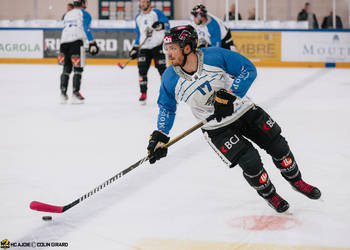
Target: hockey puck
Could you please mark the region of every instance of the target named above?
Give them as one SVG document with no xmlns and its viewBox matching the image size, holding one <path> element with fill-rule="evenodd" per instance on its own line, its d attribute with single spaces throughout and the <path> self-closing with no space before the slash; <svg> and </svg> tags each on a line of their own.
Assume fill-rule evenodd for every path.
<svg viewBox="0 0 350 250">
<path fill-rule="evenodd" d="M 52 220 L 52 217 L 50 216 L 44 216 L 41 218 L 45 221 L 49 221 Z"/>
</svg>

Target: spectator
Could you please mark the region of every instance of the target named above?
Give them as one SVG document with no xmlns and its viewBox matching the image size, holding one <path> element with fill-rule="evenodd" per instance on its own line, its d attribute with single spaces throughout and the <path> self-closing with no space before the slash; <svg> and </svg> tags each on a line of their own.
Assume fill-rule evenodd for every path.
<svg viewBox="0 0 350 250">
<path fill-rule="evenodd" d="M 255 20 L 255 8 L 252 8 L 248 10 L 248 20 Z"/>
<path fill-rule="evenodd" d="M 235 4 L 232 4 L 231 7 L 229 14 L 229 20 L 235 20 Z M 242 20 L 242 18 L 239 12 L 238 14 L 238 20 Z M 224 17 L 224 20 L 226 20 L 226 14 Z"/>
<path fill-rule="evenodd" d="M 309 28 L 317 29 L 319 28 L 316 16 L 311 10 L 311 6 L 309 2 L 306 2 L 304 7 L 299 13 L 297 19 L 299 21 L 308 21 L 309 25 Z"/>
<path fill-rule="evenodd" d="M 330 11 L 330 15 L 325 17 L 324 18 L 322 24 L 322 29 L 326 29 L 333 28 L 333 11 Z M 338 29 L 342 29 L 343 27 L 343 25 L 341 19 L 337 14 L 336 16 L 336 28 Z"/>
<path fill-rule="evenodd" d="M 67 12 L 68 12 L 74 8 L 74 5 L 72 3 L 68 3 L 67 6 L 67 10 L 65 14 L 64 13 L 61 19 L 62 20 L 64 20 L 64 18 Z"/>
</svg>

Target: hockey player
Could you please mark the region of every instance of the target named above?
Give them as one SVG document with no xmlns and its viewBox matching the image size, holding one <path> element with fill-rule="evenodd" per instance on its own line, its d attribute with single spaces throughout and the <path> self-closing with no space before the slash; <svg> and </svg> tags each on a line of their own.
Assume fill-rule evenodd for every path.
<svg viewBox="0 0 350 250">
<path fill-rule="evenodd" d="M 285 212 L 289 207 L 288 202 L 279 196 L 266 171 L 263 166 L 259 153 L 252 143 L 253 142 L 268 153 L 284 178 L 289 182 L 294 189 L 311 199 L 320 199 L 321 193 L 319 189 L 306 183 L 302 178 L 299 168 L 285 138 L 281 134 L 281 127 L 261 108 L 255 104 L 245 95 L 256 77 L 256 68 L 248 59 L 236 52 L 220 48 L 204 48 L 196 49 L 198 36 L 192 25 L 173 27 L 164 37 L 164 48 L 173 64 L 163 74 L 158 100 L 159 110 L 157 128 L 152 134 L 147 148 L 151 165 L 167 154 L 167 148 L 161 147 L 170 140 L 168 136 L 174 121 L 177 104 L 182 101 L 190 105 L 193 114 L 198 120 L 203 120 L 214 113 L 216 119 L 209 122 L 202 127 L 204 136 L 212 148 L 227 165 L 231 168 L 238 164 L 242 169 L 244 178 L 277 212 Z"/>
<path fill-rule="evenodd" d="M 66 13 L 64 13 L 61 19 L 62 20 L 64 20 L 64 18 L 67 12 L 68 12 L 73 9 L 74 9 L 74 7 L 73 3 L 68 3 L 67 5 L 67 9 Z"/>
<path fill-rule="evenodd" d="M 199 39 L 199 47 L 207 47 L 211 46 L 216 47 L 221 47 L 230 50 L 234 48 L 234 45 L 230 30 L 229 30 L 219 18 L 211 14 L 208 14 L 206 7 L 202 4 L 198 4 L 192 9 L 191 14 L 192 23 L 197 32 Z"/>
<path fill-rule="evenodd" d="M 73 88 L 72 103 L 83 103 L 84 97 L 80 94 L 81 80 L 83 69 L 85 62 L 85 51 L 83 45 L 86 36 L 89 42 L 89 50 L 90 54 L 94 55 L 98 53 L 99 49 L 93 38 L 90 28 L 91 19 L 91 15 L 85 10 L 86 6 L 86 0 L 74 0 L 74 9 L 66 13 L 64 20 L 64 28 L 62 32 L 61 39 L 60 51 L 58 59 L 59 59 L 59 64 L 63 65 L 63 71 L 60 78 L 60 86 L 62 103 L 66 103 L 68 99 L 67 91 L 70 73 L 74 70 L 73 81 Z"/>
<path fill-rule="evenodd" d="M 152 9 L 150 0 L 140 0 L 139 2 L 141 11 L 135 18 L 137 35 L 134 46 L 129 53 L 129 56 L 134 59 L 138 57 L 139 82 L 141 94 L 139 101 L 144 105 L 147 97 L 147 74 L 153 57 L 155 65 L 160 75 L 162 75 L 166 68 L 166 59 L 162 49 L 163 38 L 165 31 L 169 29 L 169 24 L 168 19 L 163 12 L 157 9 Z M 139 47 L 140 43 L 143 43 L 142 48 Z"/>
</svg>

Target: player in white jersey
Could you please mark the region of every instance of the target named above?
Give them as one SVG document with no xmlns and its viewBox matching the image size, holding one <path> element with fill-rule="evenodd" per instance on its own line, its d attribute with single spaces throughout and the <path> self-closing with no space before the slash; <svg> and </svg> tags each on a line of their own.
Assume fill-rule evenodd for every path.
<svg viewBox="0 0 350 250">
<path fill-rule="evenodd" d="M 60 78 L 61 99 L 62 103 L 66 103 L 68 99 L 67 91 L 69 80 L 69 76 L 74 68 L 73 83 L 73 88 L 72 103 L 81 103 L 84 101 L 84 97 L 80 93 L 81 80 L 84 64 L 85 66 L 85 58 L 84 41 L 86 38 L 89 42 L 89 52 L 93 55 L 97 54 L 99 49 L 93 38 L 90 28 L 91 19 L 91 15 L 85 10 L 86 6 L 86 0 L 74 0 L 74 9 L 66 13 L 64 20 L 64 28 L 62 32 L 61 39 L 60 51 L 58 59 L 59 59 L 59 64 L 63 65 L 63 71 Z"/>
<path fill-rule="evenodd" d="M 164 37 L 164 47 L 172 63 L 163 74 L 158 100 L 159 112 L 157 126 L 157 130 L 153 131 L 147 148 L 149 155 L 149 160 L 151 164 L 167 155 L 167 148 L 161 147 L 170 140 L 168 135 L 175 119 L 177 104 L 183 101 L 190 106 L 193 114 L 198 120 L 203 120 L 211 115 L 215 116 L 216 120 L 212 120 L 202 127 L 204 135 L 210 145 L 223 161 L 230 167 L 238 165 L 242 168 L 244 177 L 251 186 L 278 212 L 285 212 L 289 207 L 289 203 L 279 196 L 267 173 L 262 164 L 259 153 L 252 143 L 253 142 L 268 153 L 284 178 L 290 183 L 293 188 L 311 199 L 320 199 L 321 193 L 319 189 L 304 182 L 297 164 L 285 138 L 281 134 L 281 128 L 263 109 L 253 103 L 246 95 L 248 90 L 256 77 L 256 68 L 248 59 L 236 52 L 214 47 L 197 49 L 198 36 L 194 28 L 189 25 L 173 27 Z"/>
<path fill-rule="evenodd" d="M 129 53 L 130 58 L 138 58 L 139 82 L 141 95 L 139 101 L 144 105 L 147 97 L 147 82 L 148 84 L 147 74 L 153 57 L 155 66 L 161 76 L 166 68 L 166 59 L 162 49 L 163 38 L 165 31 L 169 29 L 169 24 L 168 19 L 163 12 L 157 9 L 152 9 L 150 0 L 141 0 L 139 1 L 141 12 L 135 16 L 137 38 L 136 36 L 135 44 Z M 140 48 L 140 43 L 143 46 Z"/>
<path fill-rule="evenodd" d="M 199 43 L 199 47 L 207 47 L 211 46 L 216 47 L 221 47 L 230 50 L 234 48 L 234 45 L 230 30 L 225 26 L 222 20 L 217 17 L 213 15 L 208 13 L 206 7 L 202 4 L 198 4 L 192 9 L 191 14 L 192 24 L 196 31 L 198 35 Z"/>
</svg>

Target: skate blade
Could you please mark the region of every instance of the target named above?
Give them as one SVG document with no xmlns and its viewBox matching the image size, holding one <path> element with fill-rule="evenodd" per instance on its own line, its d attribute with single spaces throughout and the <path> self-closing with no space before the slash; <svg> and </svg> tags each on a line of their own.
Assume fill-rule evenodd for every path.
<svg viewBox="0 0 350 250">
<path fill-rule="evenodd" d="M 73 105 L 77 105 L 84 104 L 84 101 L 75 101 L 73 102 L 72 100 L 71 104 Z"/>
<path fill-rule="evenodd" d="M 61 97 L 60 100 L 60 104 L 67 104 L 68 103 L 68 99 L 63 97 Z"/>
<path fill-rule="evenodd" d="M 286 215 L 291 216 L 294 214 L 290 211 L 289 210 L 289 209 L 285 211 L 281 213 L 280 214 L 284 215 L 282 214 Z"/>
<path fill-rule="evenodd" d="M 144 101 L 139 101 L 140 105 L 144 106 L 145 104 L 146 106 L 146 100 L 142 100 Z"/>
<path fill-rule="evenodd" d="M 71 104 L 75 105 L 84 104 L 84 100 L 82 100 L 72 99 Z"/>
</svg>

